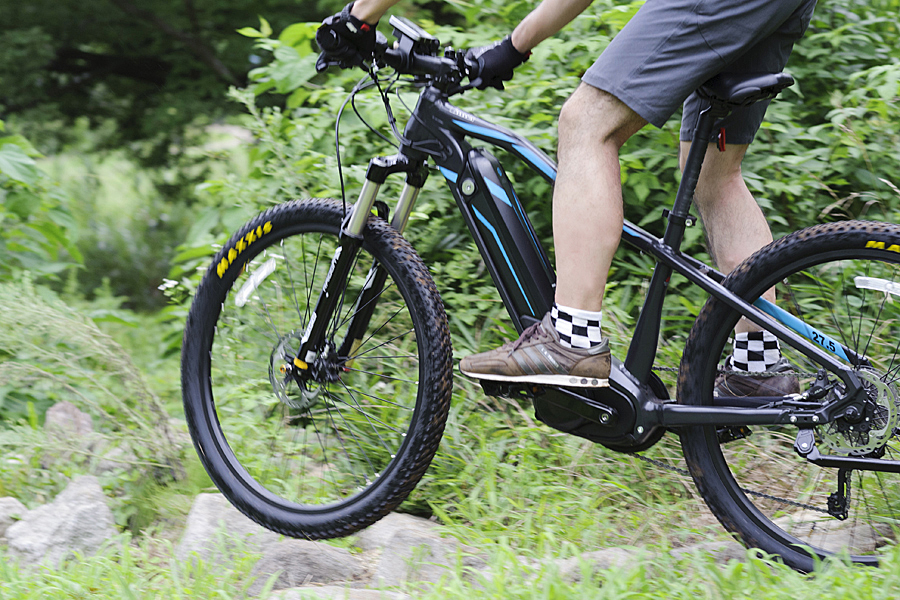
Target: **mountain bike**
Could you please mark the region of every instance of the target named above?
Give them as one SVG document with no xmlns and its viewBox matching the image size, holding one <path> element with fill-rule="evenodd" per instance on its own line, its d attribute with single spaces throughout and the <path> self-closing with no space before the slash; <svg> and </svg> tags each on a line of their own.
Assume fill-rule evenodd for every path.
<svg viewBox="0 0 900 600">
<path fill-rule="evenodd" d="M 423 476 L 439 445 L 450 403 L 453 365 L 447 315 L 428 269 L 402 234 L 432 165 L 444 177 L 515 327 L 520 331 L 541 318 L 553 303 L 555 273 L 500 161 L 472 140 L 504 149 L 552 183 L 557 170 L 552 159 L 523 137 L 451 105 L 449 98 L 478 84 L 463 52 L 449 49 L 413 23 L 393 17 L 395 47 L 381 43 L 365 86 L 377 86 L 386 102 L 392 87 L 406 83 L 421 91 L 402 134 L 394 125 L 400 152 L 371 160 L 357 200 L 350 208 L 338 200 L 316 199 L 287 202 L 265 211 L 240 228 L 214 257 L 198 289 L 186 323 L 182 353 L 182 387 L 187 420 L 198 454 L 214 482 L 236 507 L 263 526 L 288 535 L 313 539 L 347 535 L 373 523 L 399 505 Z M 529 396 L 540 422 L 627 454 L 650 448 L 667 432 L 678 433 L 687 465 L 699 492 L 722 524 L 749 545 L 777 555 L 794 568 L 810 571 L 820 558 L 836 553 L 865 564 L 877 564 L 883 548 L 896 542 L 900 513 L 898 346 L 900 339 L 900 226 L 850 220 L 805 228 L 764 247 L 727 276 L 678 249 L 692 218 L 688 213 L 706 149 L 697 143 L 692 149 L 661 239 L 626 221 L 621 236 L 628 247 L 654 257 L 656 264 L 625 360 L 614 359 L 610 379 L 593 387 L 482 384 L 487 394 Z M 735 397 L 714 394 L 735 324 L 742 316 L 776 335 L 800 382 L 800 393 L 783 396 Z M 667 284 L 674 271 L 709 294 L 684 346 L 674 402 L 653 369 Z M 699 90 L 710 103 L 699 117 L 694 139 L 711 139 L 714 123 L 735 107 L 770 98 L 793 82 L 789 74 L 719 75 Z M 378 199 L 379 187 L 396 173 L 406 179 L 393 207 Z M 774 288 L 777 302 L 762 297 Z"/>
</svg>

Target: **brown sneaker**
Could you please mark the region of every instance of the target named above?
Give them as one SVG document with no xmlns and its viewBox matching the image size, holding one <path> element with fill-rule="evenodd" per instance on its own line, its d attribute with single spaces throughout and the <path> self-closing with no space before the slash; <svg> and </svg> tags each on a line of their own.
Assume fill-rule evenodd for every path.
<svg viewBox="0 0 900 600">
<path fill-rule="evenodd" d="M 559 336 L 548 313 L 542 321 L 525 329 L 518 340 L 506 344 L 495 350 L 466 357 L 460 361 L 460 371 L 469 377 L 485 380 L 582 387 L 604 387 L 608 385 L 611 361 L 608 341 L 605 337 L 599 345 L 591 349 L 567 348 L 560 343 Z"/>
<path fill-rule="evenodd" d="M 716 380 L 713 394 L 718 397 L 764 397 L 768 396 L 775 397 L 793 394 L 799 394 L 799 379 L 795 376 L 775 376 L 763 377 L 750 372 L 733 370 L 730 356 L 726 361 L 726 372 L 719 375 Z M 794 369 L 786 359 L 781 358 L 777 363 L 767 369 L 765 373 L 780 373 L 792 371 Z"/>
</svg>

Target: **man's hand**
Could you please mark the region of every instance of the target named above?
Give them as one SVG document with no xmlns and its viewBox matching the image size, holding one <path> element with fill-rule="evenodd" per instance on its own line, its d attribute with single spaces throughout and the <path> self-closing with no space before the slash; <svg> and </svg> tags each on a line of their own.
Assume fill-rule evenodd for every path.
<svg viewBox="0 0 900 600">
<path fill-rule="evenodd" d="M 491 86 L 502 91 L 504 81 L 509 81 L 513 76 L 514 69 L 529 59 L 530 53 L 521 53 L 512 44 L 511 37 L 507 36 L 501 40 L 486 46 L 469 50 L 466 55 L 466 60 L 472 64 L 472 81 L 478 89 L 486 89 Z"/>
<path fill-rule="evenodd" d="M 322 71 L 332 64 L 338 64 L 341 68 L 346 68 L 362 65 L 364 61 L 372 58 L 376 43 L 376 26 L 365 22 L 349 14 L 354 4 L 350 3 L 341 12 L 325 19 L 316 34 L 316 41 L 322 51 L 317 64 L 317 70 Z"/>
</svg>

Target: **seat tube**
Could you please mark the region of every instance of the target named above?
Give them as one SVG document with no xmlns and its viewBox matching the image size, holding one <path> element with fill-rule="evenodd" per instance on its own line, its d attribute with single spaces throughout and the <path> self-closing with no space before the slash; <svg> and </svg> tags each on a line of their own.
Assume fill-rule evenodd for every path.
<svg viewBox="0 0 900 600">
<path fill-rule="evenodd" d="M 716 118 L 724 116 L 723 109 L 715 106 L 709 106 L 699 113 L 697 125 L 694 131 L 692 144 L 687 158 L 671 215 L 665 232 L 664 241 L 675 249 L 679 248 L 683 238 L 686 222 L 697 186 L 708 144 Z"/>
</svg>

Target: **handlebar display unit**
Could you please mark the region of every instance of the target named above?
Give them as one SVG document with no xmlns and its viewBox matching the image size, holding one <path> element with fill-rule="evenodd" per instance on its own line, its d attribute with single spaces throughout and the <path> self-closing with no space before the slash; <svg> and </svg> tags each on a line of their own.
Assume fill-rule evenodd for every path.
<svg viewBox="0 0 900 600">
<path fill-rule="evenodd" d="M 416 46 L 416 50 L 420 52 L 433 53 L 437 52 L 439 45 L 439 40 L 414 23 L 405 18 L 396 16 L 391 16 L 389 20 L 389 24 L 394 27 L 393 35 L 399 39 L 404 36 L 412 40 Z"/>
</svg>

